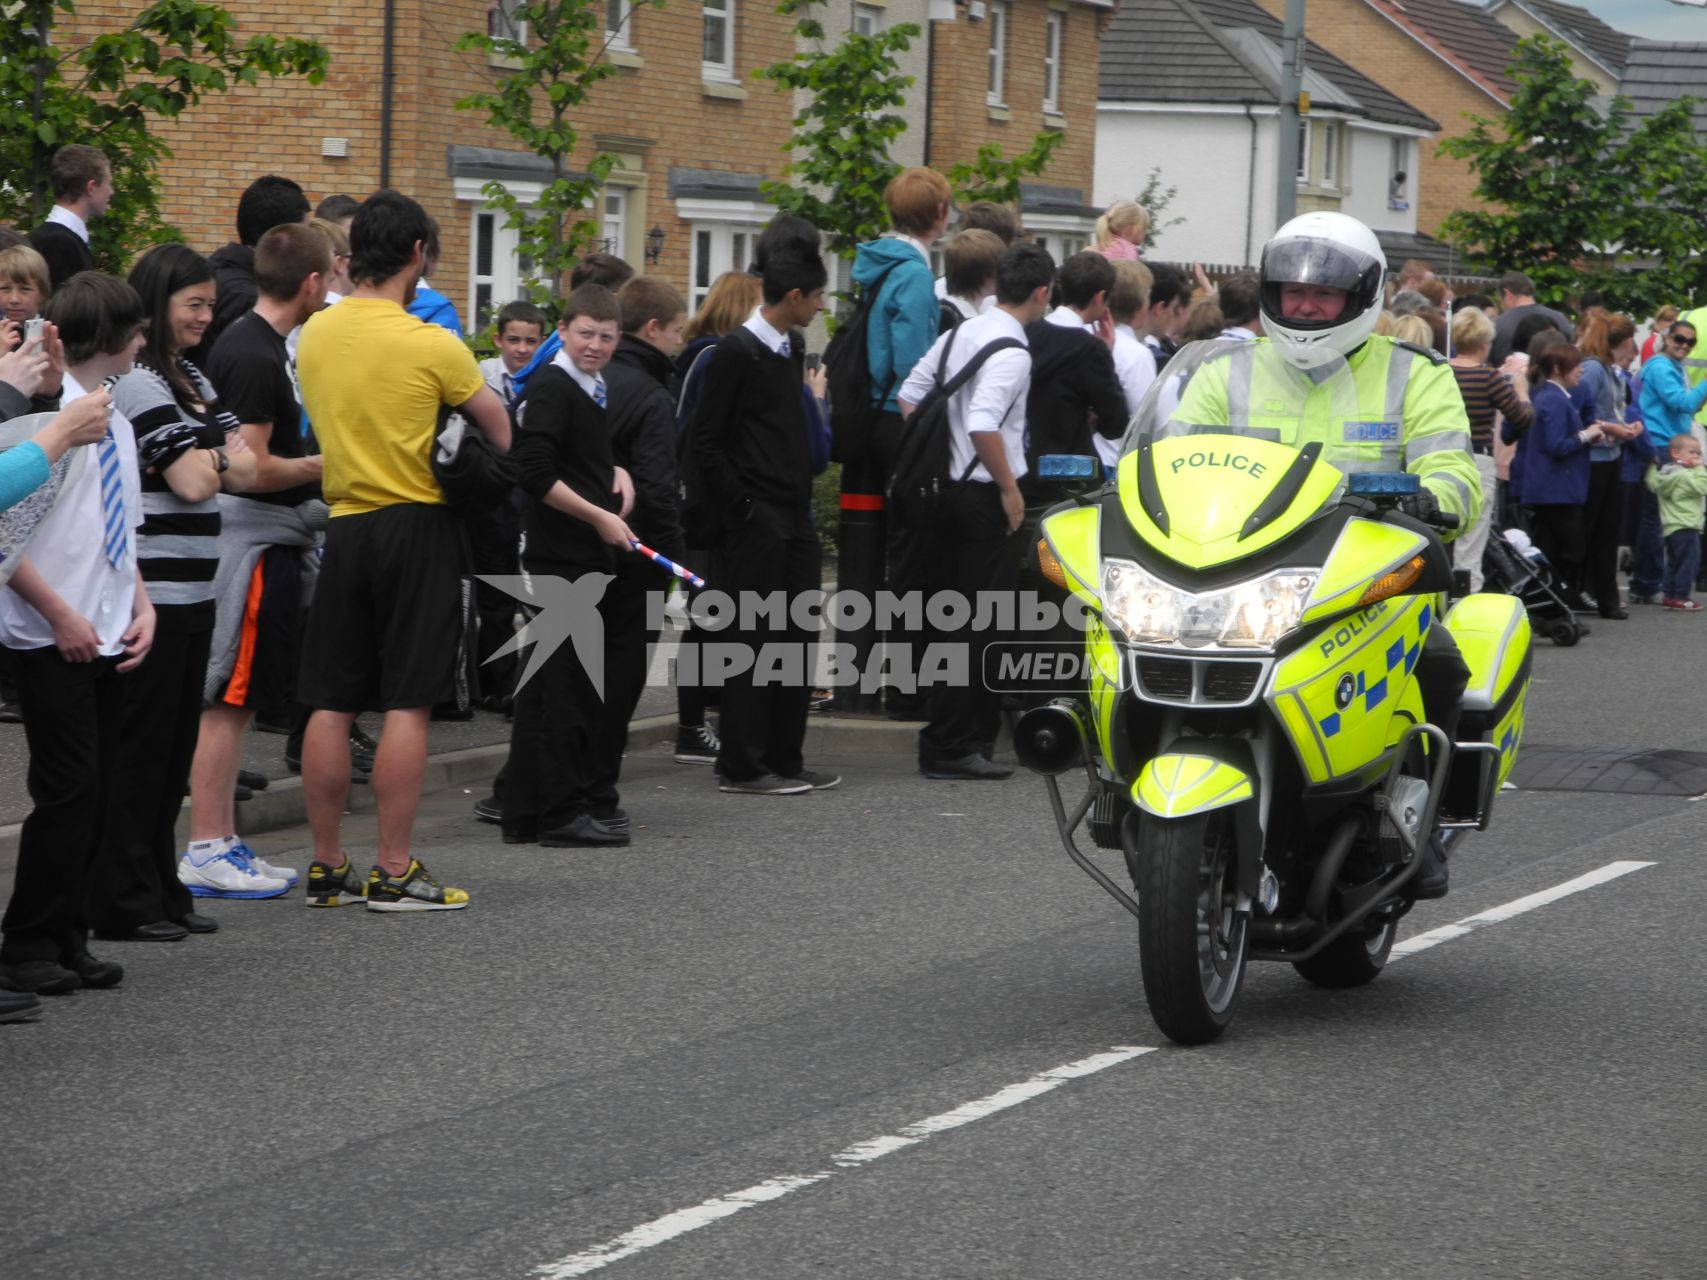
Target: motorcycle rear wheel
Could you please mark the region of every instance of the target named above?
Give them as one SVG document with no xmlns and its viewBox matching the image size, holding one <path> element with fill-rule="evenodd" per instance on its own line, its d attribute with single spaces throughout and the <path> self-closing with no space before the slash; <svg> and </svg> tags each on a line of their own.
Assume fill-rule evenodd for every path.
<svg viewBox="0 0 1707 1280">
<path fill-rule="evenodd" d="M 1143 984 L 1149 1009 L 1160 1030 L 1175 1042 L 1192 1046 L 1216 1039 L 1231 1022 L 1247 966 L 1250 912 L 1237 910 L 1237 858 L 1232 820 L 1225 810 L 1179 819 L 1164 819 L 1145 814 L 1138 825 L 1133 861 L 1140 914 L 1140 956 Z"/>
<path fill-rule="evenodd" d="M 1384 969 L 1396 938 L 1398 922 L 1390 917 L 1372 925 L 1370 930 L 1354 929 L 1334 941 L 1312 958 L 1294 963 L 1295 972 L 1314 985 L 1326 988 L 1343 989 L 1364 985 L 1374 980 Z"/>
</svg>

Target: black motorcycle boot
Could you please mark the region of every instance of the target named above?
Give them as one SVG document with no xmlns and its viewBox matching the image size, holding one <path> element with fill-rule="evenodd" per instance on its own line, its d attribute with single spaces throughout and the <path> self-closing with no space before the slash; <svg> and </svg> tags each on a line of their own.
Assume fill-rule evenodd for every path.
<svg viewBox="0 0 1707 1280">
<path fill-rule="evenodd" d="M 1415 900 L 1433 900 L 1445 897 L 1448 891 L 1449 873 L 1446 851 L 1437 832 L 1426 840 L 1420 855 L 1422 865 L 1409 884 Z"/>
</svg>

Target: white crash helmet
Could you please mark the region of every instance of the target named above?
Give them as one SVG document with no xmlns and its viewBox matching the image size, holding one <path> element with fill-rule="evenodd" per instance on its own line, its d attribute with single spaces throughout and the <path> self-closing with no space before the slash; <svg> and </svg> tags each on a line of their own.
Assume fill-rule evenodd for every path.
<svg viewBox="0 0 1707 1280">
<path fill-rule="evenodd" d="M 1371 336 L 1382 310 L 1386 260 L 1374 232 L 1358 220 L 1342 213 L 1319 211 L 1297 216 L 1281 227 L 1263 249 L 1260 272 L 1263 331 L 1280 354 L 1296 367 L 1310 369 L 1350 355 Z M 1287 284 L 1314 284 L 1347 290 L 1345 310 L 1333 321 L 1307 322 L 1282 318 L 1281 286 Z"/>
</svg>

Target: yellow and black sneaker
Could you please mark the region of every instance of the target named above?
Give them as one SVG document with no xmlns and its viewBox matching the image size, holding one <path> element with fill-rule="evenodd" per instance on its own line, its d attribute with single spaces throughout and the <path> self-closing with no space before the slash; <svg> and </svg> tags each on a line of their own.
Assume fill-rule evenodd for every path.
<svg viewBox="0 0 1707 1280">
<path fill-rule="evenodd" d="M 341 866 L 334 868 L 320 861 L 311 862 L 306 882 L 306 902 L 309 907 L 336 907 L 342 905 L 358 904 L 365 898 L 367 884 L 347 855 Z"/>
<path fill-rule="evenodd" d="M 471 900 L 467 891 L 443 886 L 433 879 L 419 861 L 412 859 L 405 874 L 397 878 L 390 877 L 377 865 L 369 873 L 366 889 L 367 909 L 374 912 L 410 912 L 456 910 L 466 908 Z"/>
</svg>

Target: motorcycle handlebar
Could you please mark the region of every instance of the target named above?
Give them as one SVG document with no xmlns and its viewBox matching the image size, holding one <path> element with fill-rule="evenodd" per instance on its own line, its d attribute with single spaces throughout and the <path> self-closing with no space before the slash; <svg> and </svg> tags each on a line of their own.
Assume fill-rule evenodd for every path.
<svg viewBox="0 0 1707 1280">
<path fill-rule="evenodd" d="M 1438 512 L 1424 522 L 1435 528 L 1445 531 L 1456 530 L 1462 525 L 1462 519 L 1458 515 L 1444 512 Z"/>
</svg>

